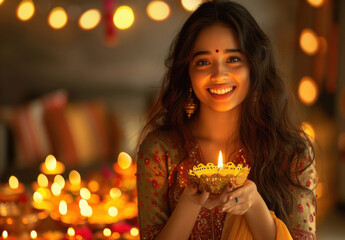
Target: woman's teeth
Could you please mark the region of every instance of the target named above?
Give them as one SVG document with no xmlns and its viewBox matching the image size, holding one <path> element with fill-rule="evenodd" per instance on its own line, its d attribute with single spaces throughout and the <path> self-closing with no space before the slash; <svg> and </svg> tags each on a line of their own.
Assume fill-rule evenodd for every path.
<svg viewBox="0 0 345 240">
<path fill-rule="evenodd" d="M 229 88 L 219 89 L 209 89 L 209 91 L 213 94 L 222 95 L 220 94 L 225 94 L 233 90 L 235 88 L 233 87 L 227 87 Z"/>
</svg>

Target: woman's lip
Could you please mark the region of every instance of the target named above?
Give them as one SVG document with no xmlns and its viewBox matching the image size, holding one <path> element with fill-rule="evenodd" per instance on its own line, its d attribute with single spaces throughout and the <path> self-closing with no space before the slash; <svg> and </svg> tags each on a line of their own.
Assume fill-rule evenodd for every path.
<svg viewBox="0 0 345 240">
<path fill-rule="evenodd" d="M 211 89 L 208 89 L 209 94 L 215 99 L 218 100 L 222 100 L 227 98 L 233 94 L 233 93 L 236 89 L 236 87 L 232 87 L 234 88 L 232 90 L 228 92 L 223 94 L 219 94 L 213 93 L 209 90 Z M 225 89 L 223 88 L 217 88 L 220 89 Z"/>
</svg>

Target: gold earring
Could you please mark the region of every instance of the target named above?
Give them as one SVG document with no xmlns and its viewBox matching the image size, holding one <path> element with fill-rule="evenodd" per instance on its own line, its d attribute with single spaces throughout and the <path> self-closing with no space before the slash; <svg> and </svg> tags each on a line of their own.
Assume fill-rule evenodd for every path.
<svg viewBox="0 0 345 240">
<path fill-rule="evenodd" d="M 192 87 L 191 89 L 190 87 L 188 96 L 187 100 L 184 105 L 184 109 L 187 115 L 188 119 L 190 119 L 191 115 L 196 111 L 197 105 L 194 101 L 193 97 L 192 96 Z"/>
</svg>

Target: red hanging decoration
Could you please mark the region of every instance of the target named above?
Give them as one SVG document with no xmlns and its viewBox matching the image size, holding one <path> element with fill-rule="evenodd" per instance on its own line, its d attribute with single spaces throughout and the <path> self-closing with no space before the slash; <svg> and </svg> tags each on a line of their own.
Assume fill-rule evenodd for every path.
<svg viewBox="0 0 345 240">
<path fill-rule="evenodd" d="M 117 7 L 117 0 L 103 0 L 104 13 L 103 13 L 105 25 L 106 42 L 109 46 L 113 46 L 116 43 L 117 39 L 117 33 L 116 28 L 113 22 L 113 17 L 115 10 Z"/>
</svg>

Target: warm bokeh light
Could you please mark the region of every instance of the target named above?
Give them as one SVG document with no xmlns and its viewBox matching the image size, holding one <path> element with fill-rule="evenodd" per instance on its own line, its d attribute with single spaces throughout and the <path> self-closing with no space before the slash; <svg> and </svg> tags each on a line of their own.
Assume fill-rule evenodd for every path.
<svg viewBox="0 0 345 240">
<path fill-rule="evenodd" d="M 41 193 L 37 192 L 34 192 L 33 197 L 33 201 L 36 203 L 42 203 L 43 201 L 43 195 L 42 197 Z"/>
<path fill-rule="evenodd" d="M 81 177 L 79 173 L 75 170 L 72 170 L 69 174 L 69 181 L 70 181 L 72 185 L 80 185 L 81 181 Z"/>
<path fill-rule="evenodd" d="M 218 168 L 222 168 L 223 166 L 223 160 L 222 153 L 223 152 L 219 151 L 218 162 L 218 166 L 217 164 Z"/>
<path fill-rule="evenodd" d="M 66 215 L 67 213 L 67 209 L 68 211 L 67 206 L 67 204 L 65 200 L 61 200 L 59 204 L 59 211 L 61 215 Z"/>
<path fill-rule="evenodd" d="M 314 142 L 315 137 L 315 133 L 314 129 L 311 124 L 307 122 L 303 122 L 301 128 L 302 126 L 302 130 L 309 136 L 311 141 Z"/>
<path fill-rule="evenodd" d="M 7 239 L 8 237 L 8 233 L 5 229 L 2 233 L 2 239 Z"/>
<path fill-rule="evenodd" d="M 89 206 L 84 207 L 80 209 L 80 212 L 83 217 L 91 217 L 93 212 L 92 207 L 88 205 Z"/>
<path fill-rule="evenodd" d="M 122 6 L 118 8 L 117 9 L 113 17 L 113 21 L 116 27 L 120 29 L 127 29 L 132 26 L 132 25 L 134 21 L 134 14 L 131 8 L 127 6 Z"/>
<path fill-rule="evenodd" d="M 0 0 L 0 6 L 4 1 L 5 0 Z"/>
<path fill-rule="evenodd" d="M 40 193 L 42 195 L 43 199 L 47 199 L 51 198 L 51 192 L 48 188 L 40 187 L 36 189 L 36 192 Z"/>
<path fill-rule="evenodd" d="M 74 228 L 70 227 L 69 227 L 67 231 L 67 235 L 70 237 L 74 237 L 75 236 L 75 232 Z"/>
<path fill-rule="evenodd" d="M 319 7 L 324 4 L 324 0 L 307 0 L 307 1 L 311 6 L 315 7 Z"/>
<path fill-rule="evenodd" d="M 37 237 L 37 232 L 34 230 L 33 229 L 30 233 L 31 240 L 32 239 L 36 239 Z"/>
<path fill-rule="evenodd" d="M 57 163 L 56 158 L 52 155 L 48 155 L 45 160 L 45 165 L 48 170 L 50 170 L 50 171 L 55 169 L 57 165 Z"/>
<path fill-rule="evenodd" d="M 132 158 L 131 157 L 128 153 L 122 152 L 118 155 L 118 163 L 120 168 L 125 169 L 129 168 L 132 162 Z"/>
<path fill-rule="evenodd" d="M 97 192 L 99 190 L 100 186 L 98 182 L 94 180 L 91 180 L 88 184 L 88 188 L 89 188 L 91 192 Z"/>
<path fill-rule="evenodd" d="M 110 193 L 111 198 L 117 198 L 121 196 L 121 190 L 117 188 L 114 188 L 110 189 L 109 195 Z"/>
<path fill-rule="evenodd" d="M 118 215 L 118 209 L 115 207 L 113 206 L 108 209 L 108 214 L 112 217 L 114 217 Z"/>
<path fill-rule="evenodd" d="M 65 186 L 65 179 L 60 175 L 56 175 L 54 178 L 54 182 L 60 185 L 60 186 L 62 190 Z"/>
<path fill-rule="evenodd" d="M 106 237 L 110 237 L 111 235 L 111 230 L 108 228 L 104 228 L 103 233 L 104 236 Z"/>
<path fill-rule="evenodd" d="M 17 10 L 17 16 L 20 20 L 25 21 L 29 20 L 33 15 L 35 11 L 35 7 L 32 1 L 33 0 L 24 0 L 18 5 Z"/>
<path fill-rule="evenodd" d="M 188 11 L 192 11 L 196 10 L 196 9 L 202 2 L 202 0 L 181 0 L 181 3 L 184 9 L 186 9 Z"/>
<path fill-rule="evenodd" d="M 96 27 L 99 23 L 101 19 L 101 14 L 99 10 L 95 9 L 91 9 L 83 13 L 79 19 L 79 25 L 82 29 L 86 30 L 90 30 Z"/>
<path fill-rule="evenodd" d="M 298 93 L 299 97 L 304 104 L 309 105 L 313 104 L 317 100 L 318 94 L 318 87 L 314 80 L 310 77 L 306 76 L 302 78 L 299 84 Z"/>
<path fill-rule="evenodd" d="M 85 208 L 89 206 L 87 201 L 85 199 L 81 199 L 79 202 L 79 208 L 81 209 Z"/>
<path fill-rule="evenodd" d="M 14 176 L 12 176 L 14 175 L 10 176 L 9 181 L 9 187 L 12 189 L 18 189 L 19 185 L 19 183 L 18 179 Z"/>
<path fill-rule="evenodd" d="M 139 235 L 139 230 L 136 228 L 132 228 L 130 231 L 130 235 L 134 236 L 135 237 Z"/>
<path fill-rule="evenodd" d="M 48 186 L 48 178 L 43 174 L 39 174 L 37 178 L 38 185 L 43 188 L 49 187 Z"/>
<path fill-rule="evenodd" d="M 301 49 L 308 55 L 313 55 L 317 52 L 319 48 L 319 44 L 318 37 L 313 30 L 309 29 L 304 29 L 301 34 L 300 37 L 299 41 Z"/>
<path fill-rule="evenodd" d="M 51 187 L 51 191 L 53 195 L 57 197 L 60 196 L 61 192 L 61 188 L 59 184 L 55 182 L 54 182 Z"/>
<path fill-rule="evenodd" d="M 88 200 L 91 198 L 91 194 L 89 190 L 86 188 L 81 188 L 80 191 L 80 195 L 83 199 Z"/>
<path fill-rule="evenodd" d="M 59 7 L 55 7 L 50 13 L 48 17 L 48 22 L 51 27 L 55 29 L 59 29 L 63 28 L 66 24 L 68 19 L 66 11 L 63 8 Z"/>
<path fill-rule="evenodd" d="M 170 14 L 170 9 L 169 5 L 165 2 L 157 0 L 158 1 L 153 1 L 148 4 L 146 10 L 147 13 L 150 18 L 157 21 L 162 21 L 168 18 Z"/>
</svg>

